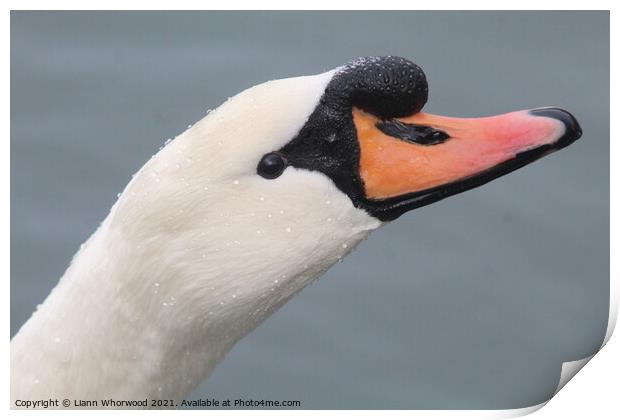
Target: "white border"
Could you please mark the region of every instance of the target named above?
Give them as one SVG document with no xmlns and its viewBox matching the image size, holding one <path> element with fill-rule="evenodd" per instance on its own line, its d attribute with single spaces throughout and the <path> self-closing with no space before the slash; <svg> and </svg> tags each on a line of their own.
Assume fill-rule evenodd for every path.
<svg viewBox="0 0 620 420">
<path fill-rule="evenodd" d="M 620 370 L 618 339 L 614 339 L 589 363 L 590 357 L 583 360 L 565 363 L 562 370 L 561 380 L 556 392 L 563 390 L 550 401 L 544 410 L 536 411 L 546 404 L 515 410 L 479 411 L 348 411 L 298 411 L 294 415 L 303 419 L 318 415 L 330 418 L 345 414 L 361 418 L 373 418 L 377 415 L 408 419 L 413 416 L 421 418 L 502 418 L 519 416 L 535 412 L 532 418 L 549 419 L 560 418 L 564 420 L 581 419 L 585 416 L 596 418 L 606 418 L 611 413 L 618 412 L 616 375 Z M 9 321 L 10 295 L 9 290 L 10 268 L 10 141 L 10 65 L 9 61 L 10 35 L 10 10 L 63 9 L 102 10 L 118 10 L 141 9 L 143 5 L 140 1 L 128 0 L 92 1 L 86 4 L 75 1 L 56 1 L 52 7 L 47 1 L 9 1 L 1 19 L 3 31 L 2 51 L 5 63 L 1 70 L 5 77 L 4 125 L 5 139 L 2 143 L 1 166 L 3 173 L 0 183 L 5 201 L 0 209 L 2 213 L 4 237 L 2 257 L 4 272 L 3 294 L 5 310 L 2 314 L 5 337 L 9 337 Z M 587 3 L 569 0 L 558 2 L 523 0 L 516 2 L 501 2 L 504 10 L 534 10 L 559 9 L 555 4 L 563 9 L 587 10 L 582 7 L 585 3 L 590 9 L 611 10 L 611 75 L 618 74 L 617 55 L 614 50 L 619 21 L 611 1 L 591 0 Z M 430 2 L 394 0 L 388 3 L 380 2 L 357 1 L 355 5 L 367 10 L 390 10 L 408 9 L 413 5 L 420 10 L 462 9 L 462 2 L 434 0 Z M 18 411 L 8 410 L 9 380 L 9 340 L 5 340 L 1 350 L 3 358 L 2 394 L 6 396 L 5 409 L 11 417 L 25 417 L 45 415 L 53 418 L 82 417 L 84 413 L 76 412 Z M 609 341 L 616 322 L 618 310 L 618 270 L 613 257 L 616 253 L 617 224 L 611 217 L 611 255 L 610 314 L 605 343 Z M 186 416 L 200 418 L 215 416 L 225 418 L 250 415 L 254 418 L 288 418 L 292 413 L 285 411 L 249 411 L 192 411 L 174 412 L 175 416 Z M 292 4 L 288 2 L 262 0 L 260 4 L 264 10 L 287 9 L 342 9 L 341 5 L 335 5 L 333 1 L 317 0 Z M 146 4 L 155 10 L 204 9 L 206 2 L 183 0 L 168 2 L 152 0 Z M 250 1 L 230 0 L 218 4 L 208 3 L 209 9 L 216 10 L 245 9 L 255 9 L 256 4 Z M 492 2 L 469 0 L 466 5 L 474 10 L 498 9 L 498 5 Z M 171 414 L 168 412 L 131 412 L 132 415 L 160 418 Z M 617 196 L 611 193 L 611 214 L 617 214 Z M 565 383 L 587 363 L 579 380 Z M 611 164 L 612 193 L 618 176 L 617 172 Z M 92 411 L 87 414 L 99 419 L 108 414 L 100 411 Z M 611 95 L 611 115 L 617 108 L 616 97 Z M 617 157 L 617 146 L 611 141 L 611 157 Z M 612 75 L 611 81 L 611 93 L 617 92 L 617 85 Z M 611 138 L 617 139 L 617 127 L 612 123 Z M 130 412 L 118 412 L 114 415 L 128 416 Z"/>
</svg>

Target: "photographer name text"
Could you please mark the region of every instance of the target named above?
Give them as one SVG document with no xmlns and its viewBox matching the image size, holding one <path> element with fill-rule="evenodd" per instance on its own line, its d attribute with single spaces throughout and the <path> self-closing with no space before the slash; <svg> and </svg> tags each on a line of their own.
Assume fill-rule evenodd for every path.
<svg viewBox="0 0 620 420">
<path fill-rule="evenodd" d="M 30 409 L 97 408 L 181 408 L 185 407 L 190 408 L 250 408 L 254 407 L 258 408 L 297 407 L 301 407 L 301 402 L 297 400 L 277 400 L 255 399 L 221 399 L 209 398 L 189 400 L 184 399 L 180 401 L 176 401 L 172 399 L 144 399 L 136 400 L 104 399 L 96 400 L 74 399 L 57 399 L 52 398 L 44 400 L 15 400 L 15 408 Z"/>
</svg>

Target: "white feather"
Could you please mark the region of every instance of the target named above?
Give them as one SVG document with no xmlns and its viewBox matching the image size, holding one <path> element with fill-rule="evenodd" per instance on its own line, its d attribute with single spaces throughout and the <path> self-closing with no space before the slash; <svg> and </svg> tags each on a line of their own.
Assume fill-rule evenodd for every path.
<svg viewBox="0 0 620 420">
<path fill-rule="evenodd" d="M 76 398 L 99 399 L 182 398 L 208 376 L 219 360 L 241 338 L 352 249 L 382 223 L 352 205 L 350 200 L 323 174 L 289 167 L 277 180 L 266 180 L 256 174 L 257 163 L 265 153 L 279 149 L 296 135 L 314 109 L 334 72 L 321 75 L 272 81 L 241 92 L 177 137 L 141 168 L 124 191 L 106 219 L 78 253 L 55 289 L 15 336 L 11 345 L 11 401 L 18 399 Z"/>
</svg>

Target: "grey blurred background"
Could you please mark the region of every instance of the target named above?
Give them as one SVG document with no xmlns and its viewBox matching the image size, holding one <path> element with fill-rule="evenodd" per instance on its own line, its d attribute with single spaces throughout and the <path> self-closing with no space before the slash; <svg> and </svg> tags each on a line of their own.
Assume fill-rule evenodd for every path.
<svg viewBox="0 0 620 420">
<path fill-rule="evenodd" d="M 243 88 L 271 79 L 322 72 L 359 56 L 394 54 L 407 57 L 422 66 L 430 82 L 430 98 L 425 111 L 456 116 L 477 116 L 548 105 L 564 106 L 577 116 L 585 135 L 573 146 L 481 188 L 409 213 L 380 231 L 241 342 L 192 397 L 302 400 L 302 408 L 378 408 L 459 409 L 517 408 L 545 401 L 557 386 L 562 362 L 587 357 L 599 348 L 607 325 L 609 294 L 609 18 L 608 12 L 400 12 L 12 12 L 11 23 L 11 329 L 12 336 L 57 282 L 81 243 L 94 231 L 132 175 L 165 141 Z"/>
</svg>

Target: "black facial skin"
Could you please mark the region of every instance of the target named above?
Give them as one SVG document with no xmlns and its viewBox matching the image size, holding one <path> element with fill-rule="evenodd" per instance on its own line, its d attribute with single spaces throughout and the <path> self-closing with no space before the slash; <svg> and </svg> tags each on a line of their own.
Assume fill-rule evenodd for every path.
<svg viewBox="0 0 620 420">
<path fill-rule="evenodd" d="M 352 108 L 356 107 L 386 120 L 409 115 L 419 112 L 427 100 L 428 87 L 424 73 L 416 64 L 399 57 L 388 56 L 359 59 L 348 64 L 336 72 L 326 89 L 317 106 L 298 135 L 280 150 L 292 166 L 321 172 L 330 177 L 339 189 L 349 196 L 355 206 L 364 209 L 374 216 L 382 220 L 391 220 L 397 217 L 366 198 L 364 192 L 363 182 L 359 174 L 359 158 L 360 154 L 356 131 L 352 115 Z"/>
<path fill-rule="evenodd" d="M 473 177 L 421 191 L 381 200 L 365 198 L 363 182 L 359 173 L 360 150 L 352 114 L 353 107 L 357 107 L 380 118 L 377 128 L 398 141 L 412 142 L 430 147 L 450 140 L 447 134 L 430 127 L 402 123 L 393 119 L 413 115 L 421 110 L 428 98 L 428 85 L 422 69 L 412 62 L 399 57 L 389 56 L 366 58 L 354 60 L 337 71 L 328 85 L 317 106 L 298 135 L 278 151 L 265 155 L 257 170 L 260 175 L 266 178 L 274 178 L 280 175 L 284 169 L 276 159 L 280 156 L 285 165 L 321 172 L 328 176 L 342 192 L 348 195 L 355 207 L 360 208 L 382 221 L 391 221 L 406 212 L 478 186 L 517 169 L 543 156 L 551 151 L 567 146 L 581 136 L 581 130 L 573 116 L 561 109 L 549 108 L 531 111 L 532 115 L 537 115 L 555 118 L 563 122 L 567 133 L 558 142 L 521 153 L 512 159 Z M 276 161 L 264 163 L 265 159 Z"/>
</svg>

